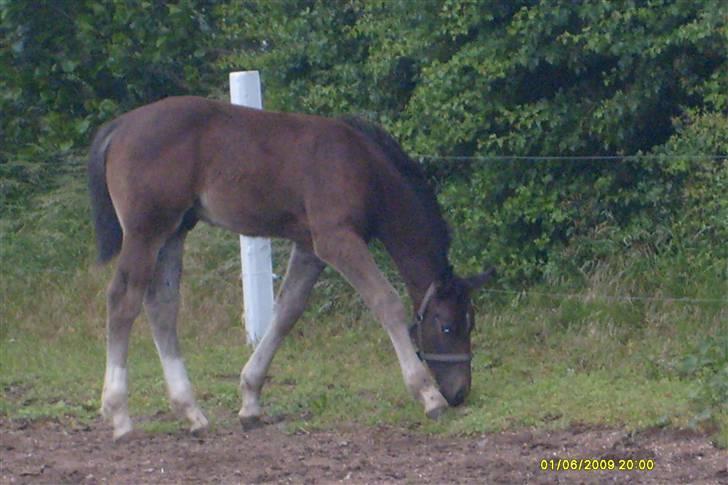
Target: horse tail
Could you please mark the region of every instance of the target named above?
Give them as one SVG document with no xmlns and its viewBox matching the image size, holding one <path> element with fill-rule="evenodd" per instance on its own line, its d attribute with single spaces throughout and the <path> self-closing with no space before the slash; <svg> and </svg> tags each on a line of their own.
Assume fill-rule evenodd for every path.
<svg viewBox="0 0 728 485">
<path fill-rule="evenodd" d="M 91 145 L 88 163 L 88 184 L 91 202 L 92 215 L 95 231 L 97 250 L 97 263 L 102 264 L 108 262 L 120 251 L 122 242 L 123 232 L 109 192 L 106 177 L 106 155 L 112 139 L 113 133 L 118 123 L 114 121 L 103 126 L 98 130 Z"/>
</svg>

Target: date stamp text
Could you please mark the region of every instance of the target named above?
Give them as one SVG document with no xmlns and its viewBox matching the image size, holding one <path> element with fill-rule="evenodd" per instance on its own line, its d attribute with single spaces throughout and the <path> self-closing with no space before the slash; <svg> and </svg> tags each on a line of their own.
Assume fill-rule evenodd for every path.
<svg viewBox="0 0 728 485">
<path fill-rule="evenodd" d="M 600 459 L 596 458 L 544 458 L 539 461 L 540 470 L 545 471 L 640 471 L 649 472 L 655 468 L 655 461 L 652 459 L 634 459 L 630 458 L 620 459 L 604 458 Z"/>
</svg>

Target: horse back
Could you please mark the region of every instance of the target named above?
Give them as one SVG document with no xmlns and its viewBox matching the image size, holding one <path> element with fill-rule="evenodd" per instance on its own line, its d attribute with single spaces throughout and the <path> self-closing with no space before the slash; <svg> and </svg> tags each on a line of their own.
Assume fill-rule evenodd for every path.
<svg viewBox="0 0 728 485">
<path fill-rule="evenodd" d="M 363 234 L 372 231 L 372 216 L 381 200 L 377 200 L 379 174 L 387 168 L 379 152 L 356 131 L 341 121 L 315 116 L 260 111 L 196 97 L 181 97 L 166 99 L 131 111 L 120 118 L 107 154 L 107 181 L 113 202 L 125 230 L 150 231 L 154 227 L 174 227 L 189 210 L 205 221 L 246 235 L 288 238 L 310 246 L 313 233 L 339 225 L 349 225 Z"/>
</svg>

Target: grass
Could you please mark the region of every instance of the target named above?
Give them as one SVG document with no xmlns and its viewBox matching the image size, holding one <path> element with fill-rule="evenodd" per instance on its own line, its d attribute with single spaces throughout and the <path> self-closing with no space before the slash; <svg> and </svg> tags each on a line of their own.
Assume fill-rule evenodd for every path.
<svg viewBox="0 0 728 485">
<path fill-rule="evenodd" d="M 633 294 L 647 291 L 667 294 L 716 295 L 725 283 L 724 274 L 713 269 L 684 279 L 684 267 L 671 268 L 669 262 L 645 257 L 598 267 L 588 274 L 582 290 L 569 289 L 569 282 L 550 282 L 528 294 L 483 293 L 479 296 L 472 393 L 466 406 L 453 410 L 438 422 L 429 421 L 405 390 L 393 351 L 384 331 L 375 323 L 346 284 L 329 270 L 317 286 L 311 306 L 275 358 L 263 397 L 267 414 L 284 417 L 289 429 L 331 428 L 350 422 L 363 425 L 392 424 L 431 433 L 475 433 L 524 427 L 561 428 L 576 424 L 622 427 L 635 430 L 658 426 L 697 427 L 711 431 L 719 444 L 728 445 L 728 395 L 720 371 L 728 365 L 728 350 L 722 354 L 728 319 L 724 303 L 692 305 L 678 302 L 603 300 L 599 295 Z M 34 201 L 20 218 L 0 220 L 0 299 L 0 415 L 13 419 L 59 418 L 85 421 L 97 418 L 104 363 L 104 291 L 112 269 L 94 267 L 84 188 L 77 182 L 72 181 Z M 240 320 L 242 304 L 238 278 L 237 237 L 204 226 L 189 235 L 180 329 L 190 375 L 198 397 L 215 426 L 232 426 L 239 406 L 238 375 L 251 350 L 245 345 Z M 153 432 L 170 432 L 185 424 L 165 417 L 168 409 L 161 370 L 147 326 L 142 317 L 134 327 L 129 364 L 131 412 L 143 428 Z M 275 244 L 276 273 L 282 274 L 287 246 Z M 576 297 L 552 297 L 545 293 L 569 293 Z M 642 265 L 631 273 L 624 268 Z"/>
</svg>

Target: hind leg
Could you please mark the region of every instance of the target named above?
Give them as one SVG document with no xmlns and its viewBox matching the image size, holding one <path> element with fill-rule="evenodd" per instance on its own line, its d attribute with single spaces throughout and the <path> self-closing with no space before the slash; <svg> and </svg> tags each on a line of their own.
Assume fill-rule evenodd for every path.
<svg viewBox="0 0 728 485">
<path fill-rule="evenodd" d="M 155 272 L 144 299 L 144 305 L 153 333 L 154 341 L 160 358 L 172 408 L 185 416 L 191 422 L 191 430 L 195 431 L 207 427 L 208 422 L 196 403 L 180 350 L 176 326 L 180 297 L 179 293 L 185 232 L 179 232 L 168 240 L 159 252 Z"/>
<path fill-rule="evenodd" d="M 277 299 L 273 321 L 270 327 L 243 369 L 241 375 L 241 388 L 243 395 L 243 404 L 238 416 L 243 423 L 254 420 L 260 416 L 261 410 L 259 399 L 265 377 L 274 355 L 286 335 L 304 311 L 309 295 L 325 264 L 313 254 L 295 244 L 290 258 L 288 268 Z"/>
<path fill-rule="evenodd" d="M 140 312 L 144 294 L 153 274 L 158 247 L 142 239 L 125 238 L 119 259 L 118 267 L 107 292 L 107 355 L 101 411 L 102 415 L 113 423 L 115 439 L 119 438 L 132 430 L 132 423 L 129 417 L 127 401 L 127 361 L 129 337 L 133 322 Z"/>
</svg>

